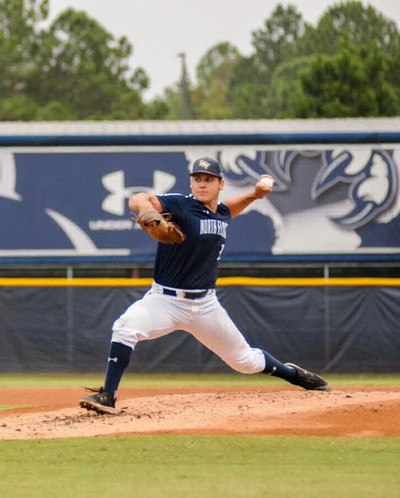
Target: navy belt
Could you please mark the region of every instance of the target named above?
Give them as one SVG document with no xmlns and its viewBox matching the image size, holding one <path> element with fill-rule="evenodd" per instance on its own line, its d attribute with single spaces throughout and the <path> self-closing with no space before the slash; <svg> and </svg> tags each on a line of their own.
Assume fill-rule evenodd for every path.
<svg viewBox="0 0 400 498">
<path fill-rule="evenodd" d="M 209 290 L 205 290 L 203 291 L 198 292 L 194 292 L 186 291 L 182 292 L 183 297 L 187 299 L 198 299 L 206 296 L 209 292 Z M 171 289 L 163 288 L 163 294 L 177 297 L 177 293 L 176 291 Z"/>
</svg>

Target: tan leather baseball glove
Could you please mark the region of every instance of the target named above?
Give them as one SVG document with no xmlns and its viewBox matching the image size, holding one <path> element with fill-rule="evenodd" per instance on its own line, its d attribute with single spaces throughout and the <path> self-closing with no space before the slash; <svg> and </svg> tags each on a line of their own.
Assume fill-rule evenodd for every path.
<svg viewBox="0 0 400 498">
<path fill-rule="evenodd" d="M 144 230 L 154 239 L 163 243 L 176 244 L 181 243 L 185 240 L 185 236 L 178 225 L 171 221 L 170 222 L 171 216 L 169 213 L 160 213 L 156 210 L 153 210 L 140 214 L 136 217 L 136 221 L 140 226 Z"/>
</svg>

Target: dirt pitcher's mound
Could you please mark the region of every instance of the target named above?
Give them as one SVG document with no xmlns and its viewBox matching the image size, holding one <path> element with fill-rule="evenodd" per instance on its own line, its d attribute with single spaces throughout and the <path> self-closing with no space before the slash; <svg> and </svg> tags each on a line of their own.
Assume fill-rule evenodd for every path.
<svg viewBox="0 0 400 498">
<path fill-rule="evenodd" d="M 400 436 L 400 388 L 340 388 L 327 393 L 305 391 L 292 387 L 287 388 L 252 388 L 178 389 L 160 390 L 121 389 L 121 395 L 117 407 L 119 412 L 114 415 L 101 415 L 81 409 L 77 405 L 79 398 L 87 393 L 75 389 L 59 390 L 0 390 L 1 404 L 33 403 L 36 396 L 36 406 L 0 412 L 0 440 L 43 438 L 59 438 L 89 436 L 150 434 L 266 434 L 363 437 L 368 436 Z"/>
</svg>

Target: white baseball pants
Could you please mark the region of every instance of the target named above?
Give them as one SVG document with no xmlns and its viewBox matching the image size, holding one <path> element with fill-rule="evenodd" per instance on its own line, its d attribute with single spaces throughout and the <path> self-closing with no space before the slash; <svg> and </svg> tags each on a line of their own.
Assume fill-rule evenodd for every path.
<svg viewBox="0 0 400 498">
<path fill-rule="evenodd" d="M 134 349 L 137 343 L 143 340 L 151 340 L 168 334 L 176 330 L 184 330 L 188 332 L 204 345 L 216 354 L 233 369 L 244 374 L 252 374 L 262 372 L 265 368 L 265 358 L 261 349 L 250 347 L 241 333 L 217 299 L 215 291 L 210 289 L 205 297 L 197 299 L 189 299 L 179 296 L 185 291 L 174 289 L 178 295 L 174 296 L 163 294 L 163 287 L 155 282 L 142 299 L 135 302 L 116 320 L 113 326 L 112 341 L 121 343 Z"/>
</svg>

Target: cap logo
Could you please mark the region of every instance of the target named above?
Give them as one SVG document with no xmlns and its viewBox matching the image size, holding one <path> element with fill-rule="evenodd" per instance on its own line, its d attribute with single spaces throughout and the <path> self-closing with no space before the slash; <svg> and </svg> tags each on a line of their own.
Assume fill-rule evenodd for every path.
<svg viewBox="0 0 400 498">
<path fill-rule="evenodd" d="M 199 162 L 199 166 L 204 168 L 207 169 L 211 166 L 211 163 L 208 162 L 204 160 L 200 160 Z"/>
</svg>

